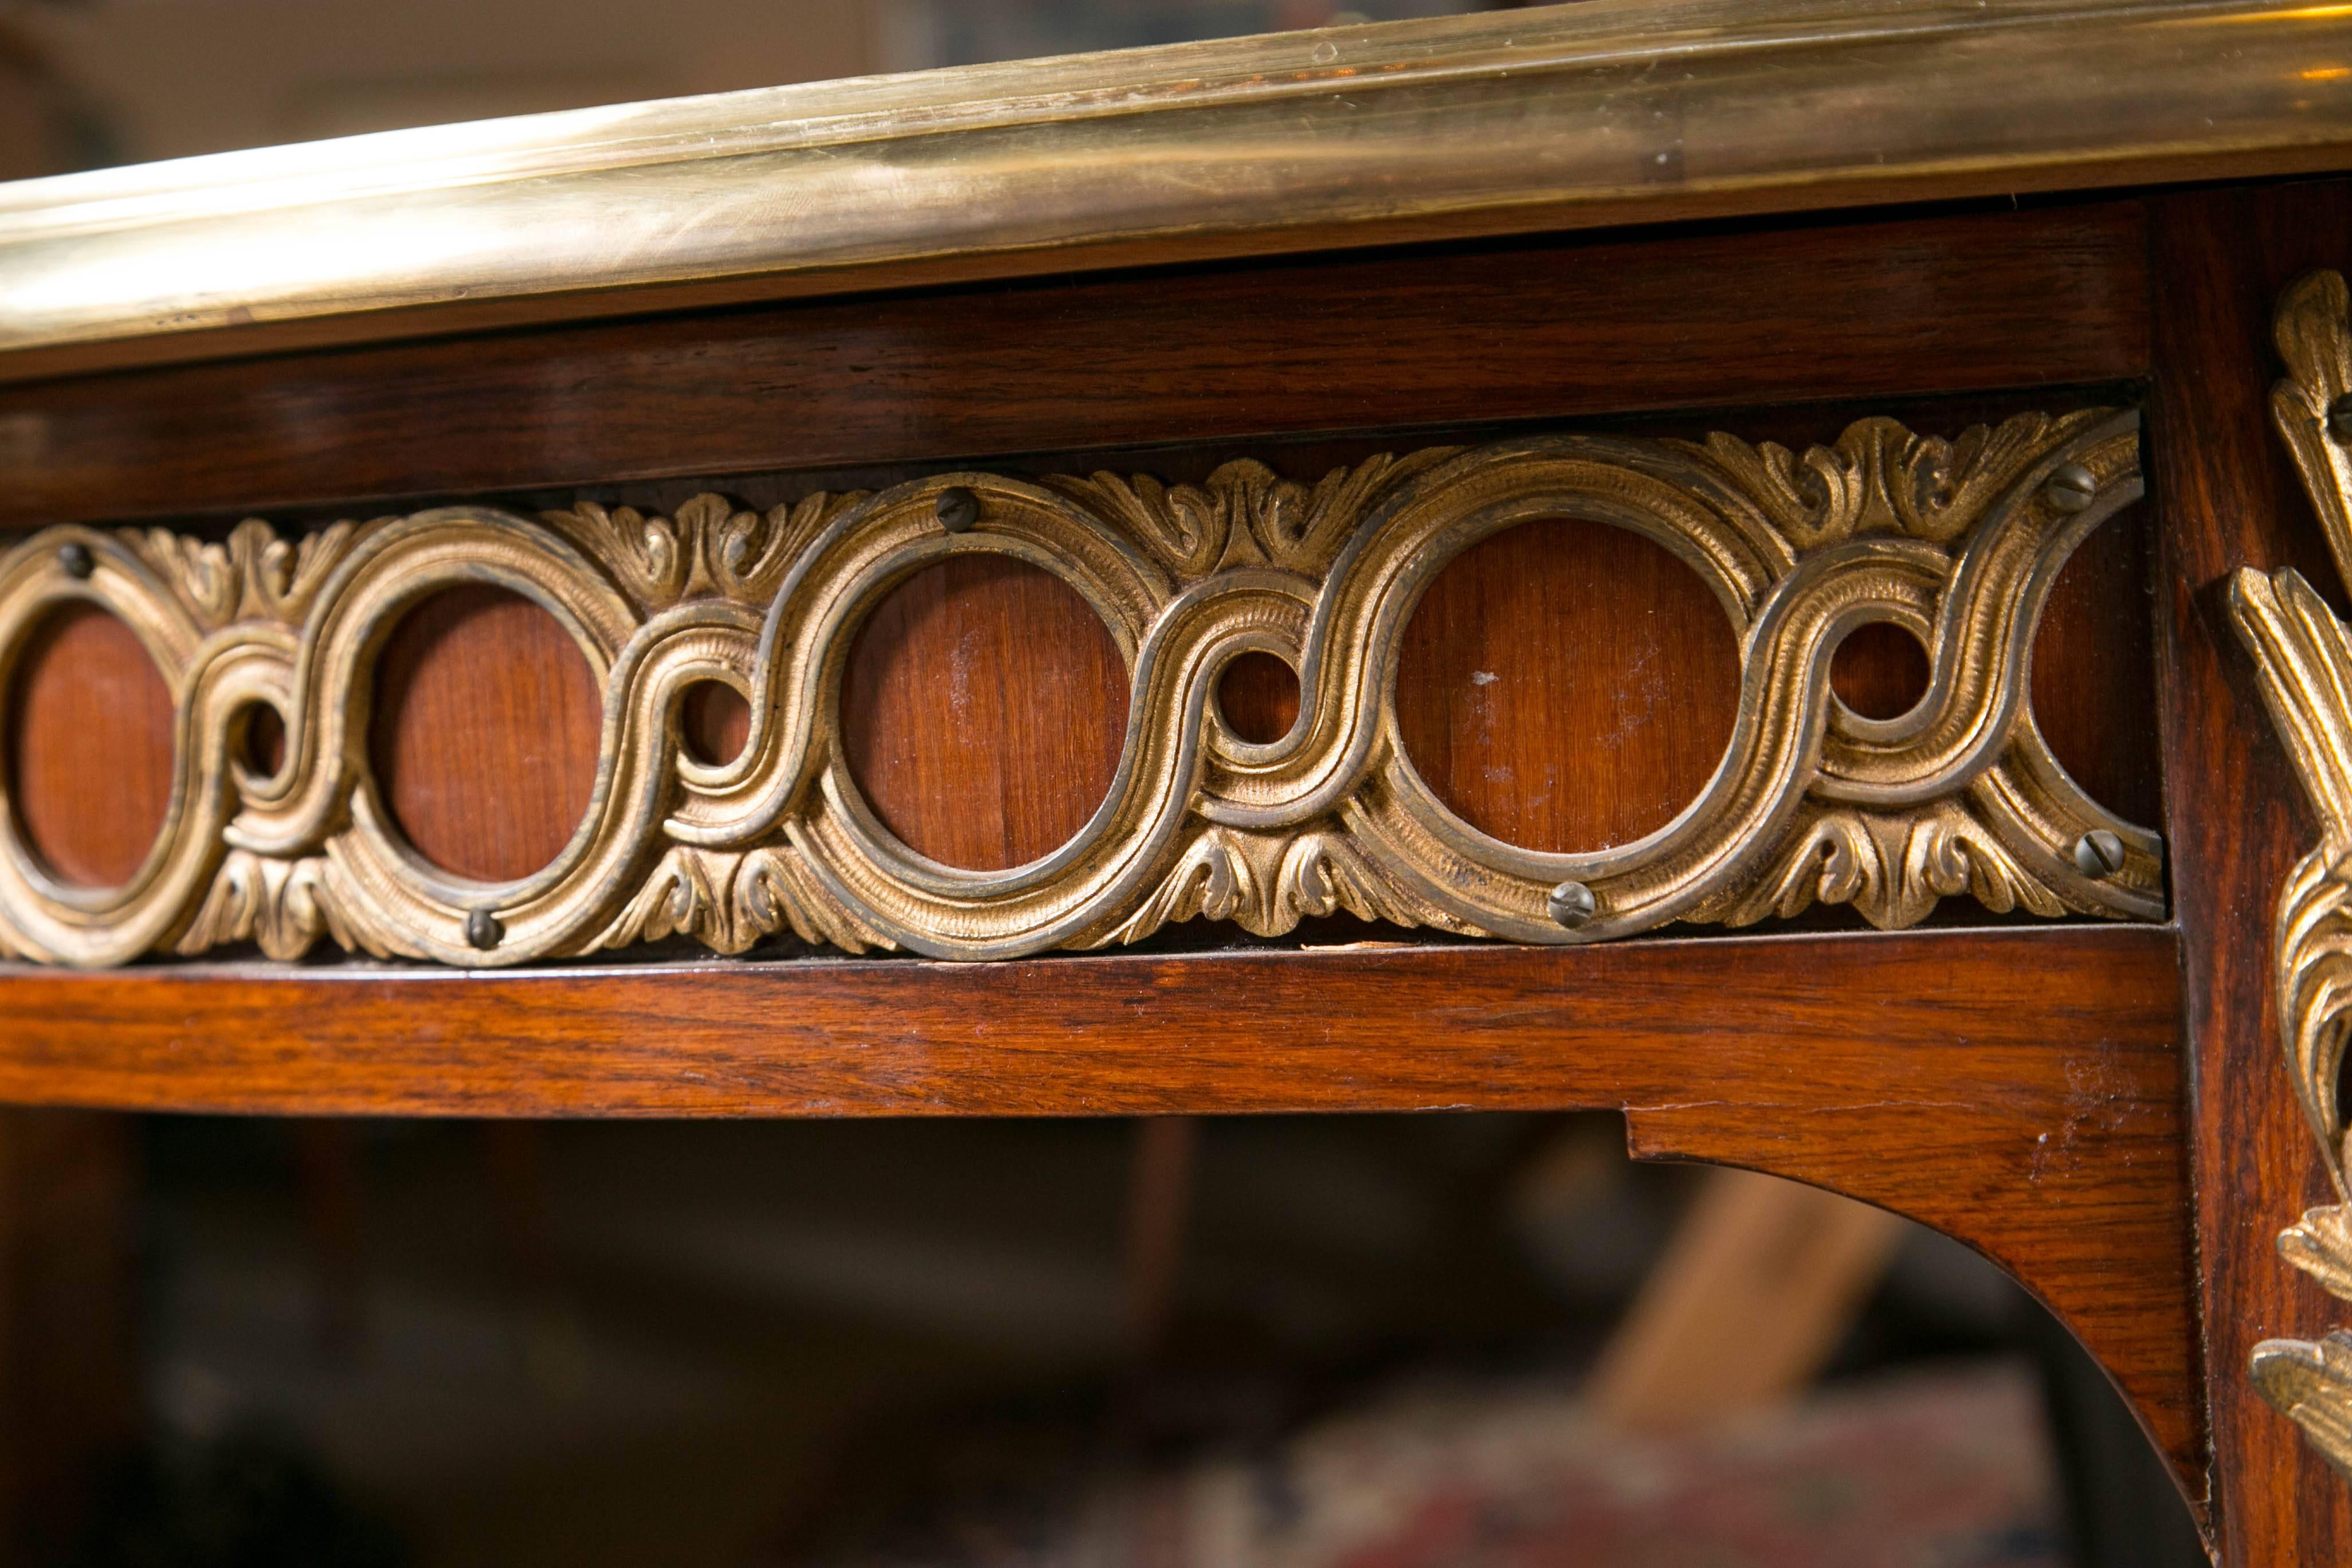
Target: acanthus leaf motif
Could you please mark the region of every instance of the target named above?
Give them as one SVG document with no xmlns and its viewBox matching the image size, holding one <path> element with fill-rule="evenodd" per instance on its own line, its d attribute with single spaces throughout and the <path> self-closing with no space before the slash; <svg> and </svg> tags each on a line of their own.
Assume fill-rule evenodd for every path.
<svg viewBox="0 0 2352 1568">
<path fill-rule="evenodd" d="M 2338 1196 L 2351 1200 L 2352 1135 L 2339 1095 L 2352 1016 L 2352 634 L 2297 571 L 2240 569 L 2229 583 L 2230 615 L 2254 663 L 2262 699 L 2320 827 L 2319 843 L 2294 867 L 2279 894 L 2273 930 L 2274 979 L 2281 1043 L 2291 1081 Z M 2352 456 L 2330 426 L 2331 412 L 2352 386 L 2352 314 L 2340 274 L 2308 274 L 2284 291 L 2275 312 L 2274 338 L 2289 374 L 2273 387 L 2271 408 L 2339 571 L 2352 582 Z M 2252 1383 L 2338 1469 L 2352 1475 L 2352 1336 L 2336 1330 L 2317 1341 L 2270 1340 L 2255 1347 L 2248 1367 Z M 2310 1209 L 2277 1237 L 2282 1255 L 2338 1298 L 2352 1301 L 2352 1202 Z"/>
</svg>

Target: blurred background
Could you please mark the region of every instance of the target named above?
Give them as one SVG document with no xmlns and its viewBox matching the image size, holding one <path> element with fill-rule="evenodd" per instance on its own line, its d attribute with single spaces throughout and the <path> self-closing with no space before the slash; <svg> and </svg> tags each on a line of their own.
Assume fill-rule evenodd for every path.
<svg viewBox="0 0 2352 1568">
<path fill-rule="evenodd" d="M 754 1124 L 284 1121 L 6 1111 L 0 1125 L 0 1439 L 14 1458 L 0 1510 L 19 1561 L 96 1565 L 824 1564 L 1744 1568 L 2164 1568 L 2200 1562 L 2185 1509 L 2104 1375 L 2007 1277 L 1958 1245 L 1864 1206 L 1763 1175 L 1630 1163 L 1614 1113 Z"/>
<path fill-rule="evenodd" d="M 0 1534 L 18 1561 L 82 1565 L 215 1564 L 1350 1564 L 2164 1568 L 2199 1561 L 2184 1508 L 2105 1378 L 2025 1294 L 1972 1253 L 1878 1213 L 1764 1177 L 1630 1163 L 1613 1114 L 1057 1122 L 654 1125 L 293 1122 L 5 1111 L 0 1113 Z M 0 178 L 536 110 L 1465 9 L 1468 0 L 1389 0 L 1341 9 L 1315 1 L 581 0 L 20 0 L 0 9 Z"/>
<path fill-rule="evenodd" d="M 677 0 L 654 6 L 614 0 L 14 0 L 0 6 L 0 69 L 16 79 L 0 98 L 0 171 L 8 177 L 453 121 L 872 74 L 1498 7 L 1468 0 L 1370 0 L 1347 8 L 1308 0 Z"/>
</svg>

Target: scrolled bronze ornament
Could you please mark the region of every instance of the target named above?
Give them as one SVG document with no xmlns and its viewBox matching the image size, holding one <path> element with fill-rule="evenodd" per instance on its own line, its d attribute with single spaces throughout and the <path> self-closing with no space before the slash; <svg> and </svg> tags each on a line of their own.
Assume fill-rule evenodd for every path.
<svg viewBox="0 0 2352 1568">
<path fill-rule="evenodd" d="M 0 799 L 0 949 L 37 961 L 95 966 L 249 941 L 285 959 L 318 943 L 455 964 L 509 964 L 686 934 L 730 953 L 773 936 L 971 961 L 1139 941 L 1170 921 L 1206 917 L 1272 935 L 1328 913 L 1534 942 L 1594 942 L 1680 921 L 1746 924 L 1825 900 L 1895 928 L 1964 893 L 1997 910 L 2161 918 L 2161 842 L 2092 802 L 2053 757 L 2033 724 L 2028 679 L 2035 626 L 2053 580 L 2084 537 L 2141 494 L 2135 414 L 2024 415 L 1945 442 L 1873 418 L 1802 454 L 1717 435 L 1697 443 L 1570 434 L 1376 458 L 1303 485 L 1242 460 L 1190 487 L 1139 477 L 943 474 L 870 494 L 815 495 L 761 514 L 704 495 L 668 518 L 586 505 L 534 518 L 469 505 L 336 526 L 290 542 L 254 521 L 213 543 L 162 532 L 53 528 L 0 556 L 0 691 L 32 626 L 59 603 L 93 600 L 124 617 L 163 669 L 176 705 L 177 778 L 157 847 L 130 884 L 99 893 L 60 885 L 41 868 Z M 1732 742 L 1702 794 L 1657 833 L 1596 854 L 1541 854 L 1489 837 L 1438 801 L 1400 747 L 1392 695 L 1402 632 L 1425 586 L 1460 552 L 1517 522 L 1565 516 L 1634 530 L 1674 552 L 1709 585 L 1741 642 L 1743 683 Z M 844 658 L 860 621 L 896 584 L 929 563 L 971 551 L 1005 553 L 1059 575 L 1102 616 L 1130 674 L 1127 742 L 1106 800 L 1076 837 L 1036 862 L 996 873 L 956 870 L 910 852 L 867 807 L 843 759 L 837 710 Z M 373 658 L 409 607 L 457 583 L 494 583 L 543 605 L 574 637 L 606 693 L 593 803 L 566 850 L 533 877 L 487 886 L 438 871 L 402 841 L 375 792 L 362 734 Z M 1900 719 L 1864 720 L 1832 697 L 1830 657 L 1849 630 L 1872 620 L 1904 626 L 1933 651 L 1927 696 Z M 1227 662 L 1255 648 L 1293 663 L 1305 700 L 1289 735 L 1252 744 L 1227 730 L 1211 697 Z M 715 679 L 751 697 L 751 736 L 734 761 L 706 764 L 680 742 L 678 706 L 690 685 Z M 266 780 L 237 760 L 240 714 L 258 701 L 284 719 L 288 763 Z M 2117 849 L 2086 874 L 2075 847 L 2089 836 Z M 86 574 L 59 565 L 65 546 L 87 553 Z"/>
<path fill-rule="evenodd" d="M 2298 572 L 2240 569 L 2231 583 L 2231 616 L 2256 664 L 2262 696 L 2321 826 L 2320 843 L 2292 870 L 2279 897 L 2274 929 L 2276 1000 L 2284 1052 L 2294 1086 L 2339 1197 L 2352 1198 L 2347 1174 L 2347 1107 L 2339 1099 L 2340 1076 L 2352 1027 L 2352 635 Z M 2273 389 L 2273 415 L 2305 482 L 2340 574 L 2352 582 L 2352 453 L 2331 415 L 2352 391 L 2352 342 L 2346 283 L 2339 274 L 2323 271 L 2302 278 L 2282 296 L 2275 317 L 2275 340 L 2289 374 Z M 2255 1347 L 2249 1368 L 2255 1386 L 2339 1468 L 2352 1474 L 2352 1335 L 2339 1331 L 2315 1342 L 2273 1339 Z M 2277 1238 L 2281 1252 L 2337 1298 L 2352 1301 L 2352 1204 L 2313 1208 Z"/>
</svg>

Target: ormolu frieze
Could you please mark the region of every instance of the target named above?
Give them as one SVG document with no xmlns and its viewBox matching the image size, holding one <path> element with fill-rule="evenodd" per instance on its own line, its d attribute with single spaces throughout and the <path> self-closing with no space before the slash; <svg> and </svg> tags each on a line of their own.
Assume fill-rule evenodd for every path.
<svg viewBox="0 0 2352 1568">
<path fill-rule="evenodd" d="M 1681 921 L 1745 924 L 1826 900 L 1897 927 L 1964 893 L 1994 909 L 2160 918 L 2161 844 L 2088 799 L 2049 753 L 2028 700 L 2029 656 L 2042 605 L 2073 549 L 2141 491 L 2132 413 L 2025 416 L 1943 442 L 1874 418 L 1801 455 L 1714 435 L 1703 444 L 1572 435 L 1379 458 L 1305 486 L 1237 461 L 1194 488 L 1102 474 L 1034 480 L 965 472 L 753 513 L 703 496 L 667 518 L 587 507 L 536 518 L 464 505 L 336 527 L 290 543 L 257 521 L 206 545 L 163 532 L 54 528 L 0 555 L 0 691 L 29 627 L 64 600 L 96 601 L 135 627 L 171 684 L 178 709 L 177 785 L 157 847 L 129 885 L 100 893 L 57 884 L 0 819 L 0 948 L 39 961 L 96 965 L 249 941 L 283 958 L 317 943 L 461 964 L 507 963 L 688 933 L 725 952 L 773 935 L 971 960 L 1140 940 L 1168 921 L 1205 917 L 1274 934 L 1330 912 L 1533 942 L 1591 942 Z M 1536 853 L 1475 830 L 1433 795 L 1398 744 L 1392 690 L 1402 634 L 1425 584 L 1463 549 L 1520 521 L 1577 517 L 1637 531 L 1672 550 L 1708 584 L 1741 642 L 1742 689 L 1732 741 L 1708 784 L 1673 822 L 1643 839 L 1591 854 Z M 1108 796 L 1083 832 L 1045 858 L 1000 873 L 946 868 L 901 846 L 861 799 L 837 739 L 841 667 L 860 619 L 907 575 L 950 554 L 1001 551 L 1060 575 L 1102 615 L 1131 675 L 1127 742 Z M 607 693 L 593 805 L 566 851 L 531 878 L 484 886 L 439 872 L 402 842 L 374 792 L 362 728 L 374 653 L 403 614 L 436 590 L 487 582 L 534 598 L 572 632 Z M 1852 628 L 1894 621 L 1933 651 L 1927 696 L 1900 719 L 1863 720 L 1831 696 L 1830 656 Z M 1288 736 L 1253 745 L 1227 730 L 1212 697 L 1225 663 L 1246 649 L 1274 652 L 1299 672 L 1303 711 Z M 701 763 L 679 742 L 681 695 L 700 680 L 725 681 L 751 699 L 751 739 L 726 765 Z M 288 760 L 274 778 L 256 777 L 231 743 L 256 702 L 283 717 Z"/>
</svg>

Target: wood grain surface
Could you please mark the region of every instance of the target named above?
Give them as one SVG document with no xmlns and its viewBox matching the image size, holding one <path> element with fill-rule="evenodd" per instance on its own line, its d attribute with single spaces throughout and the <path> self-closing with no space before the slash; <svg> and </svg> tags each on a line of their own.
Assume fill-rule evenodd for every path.
<svg viewBox="0 0 2352 1568">
<path fill-rule="evenodd" d="M 603 692 L 580 648 L 558 621 L 540 605 L 502 589 L 469 586 L 435 594 L 401 621 L 378 656 L 369 752 L 377 788 L 395 824 L 422 856 L 445 870 L 488 883 L 518 879 L 541 869 L 561 852 L 583 817 L 593 791 L 603 711 Z"/>
<path fill-rule="evenodd" d="M 39 437 L 19 521 L 332 500 L 358 511 L 363 497 L 815 463 L 866 463 L 1184 437 L 1191 445 L 1139 459 L 1165 472 L 1222 441 L 1341 427 L 1360 429 L 1819 396 L 1870 398 L 2131 376 L 2146 363 L 2144 221 L 2136 204 L 1380 254 L 835 301 L 0 388 L 0 421 Z M 1659 625 L 1643 629 L 1623 601 L 1573 615 L 1575 554 L 1531 548 L 1562 523 L 1503 542 L 1447 574 L 1423 619 L 1460 632 L 1449 651 L 1423 634 L 1399 692 L 1413 754 L 1442 799 L 1514 842 L 1560 847 L 1622 842 L 1667 820 L 1696 791 L 1718 751 L 1717 614 L 1683 573 L 1633 569 L 1625 590 L 1652 596 Z M 869 621 L 845 692 L 858 772 L 884 819 L 916 848 L 976 868 L 1020 862 L 1061 843 L 1098 802 L 1125 717 L 1096 626 L 1045 605 L 1055 591 L 987 578 L 919 617 L 905 602 Z M 562 662 L 550 626 L 468 633 L 453 626 L 404 628 L 386 664 L 432 654 L 440 697 L 407 700 L 379 727 L 374 752 L 394 814 L 428 859 L 491 880 L 543 865 L 571 830 L 594 742 L 573 698 L 512 716 L 526 764 L 496 766 L 507 703 L 493 675 L 512 636 Z M 2052 743 L 2095 791 L 2108 752 L 2152 758 L 2137 705 L 2095 681 L 2088 720 L 2066 719 Z M 2044 635 L 2041 685 L 2066 699 L 2078 657 L 2096 657 L 2120 609 L 2092 595 Z M 739 747 L 748 711 L 717 690 L 680 712 L 688 742 L 711 756 Z M 920 643 L 950 622 L 987 646 L 997 686 L 958 707 L 955 647 Z M 1230 684 L 1252 724 L 1286 722 L 1287 683 L 1244 661 Z M 137 814 L 75 827 L 121 859 Z M 780 422 L 766 413 L 786 387 L 813 416 Z M 2112 769 L 2152 802 L 2154 763 Z M 1832 437 L 1843 415 L 1796 420 L 1808 439 Z M 1656 723 L 1661 686 L 1682 691 L 1675 725 Z M 1409 437 L 1348 438 L 1363 451 L 1415 445 Z M 2130 652 L 2099 668 L 2145 672 Z M 1594 547 L 1640 553 L 1626 535 Z"/>
<path fill-rule="evenodd" d="M 720 765 L 732 761 L 748 742 L 751 714 L 749 700 L 731 687 L 714 679 L 690 684 L 679 706 L 680 736 L 692 755 L 707 764 Z"/>
<path fill-rule="evenodd" d="M 96 605 L 78 604 L 47 615 L 27 639 L 12 679 L 0 751 L 15 819 L 33 852 L 51 873 L 70 885 L 97 888 L 121 887 L 137 872 L 155 841 L 169 800 L 175 764 L 172 695 L 143 645 L 125 623 Z"/>
<path fill-rule="evenodd" d="M 1217 705 L 1227 724 L 1240 739 L 1254 744 L 1269 744 L 1287 734 L 1297 718 L 1302 701 L 1297 672 L 1279 657 L 1259 650 L 1249 650 L 1234 658 L 1219 676 L 1216 693 Z"/>
<path fill-rule="evenodd" d="M 1038 567 L 1002 555 L 971 552 L 926 567 L 893 590 L 859 627 L 847 657 L 838 704 L 848 772 L 884 824 L 910 847 L 936 861 L 970 869 L 1003 869 L 1041 858 L 1076 834 L 1108 795 L 1126 734 L 1129 676 L 1123 658 L 1098 614 L 1072 587 Z"/>
<path fill-rule="evenodd" d="M 1402 749 L 1439 798 L 1474 826 L 1513 845 L 1549 852 L 1594 851 L 1634 840 L 1665 825 L 1703 788 L 1728 745 L 1739 700 L 1739 647 L 1730 623 L 1705 583 L 1670 552 L 1642 535 L 1598 522 L 1557 520 L 1519 525 L 1470 548 L 1440 573 L 1414 610 L 1402 642 L 1395 700 Z"/>
<path fill-rule="evenodd" d="M 2278 290 L 2310 267 L 2352 265 L 2352 187 L 2338 184 L 2186 194 L 2156 203 L 2158 361 L 2147 439 L 2161 515 L 2162 705 L 2174 896 L 2184 942 L 2184 1000 L 2191 1056 L 2194 1154 L 2212 1443 L 2212 1517 L 2223 1561 L 2232 1568 L 2342 1563 L 2352 1557 L 2352 1491 L 2253 1391 L 2246 1372 L 2252 1344 L 2273 1335 L 2313 1338 L 2352 1319 L 2352 1313 L 2277 1255 L 2274 1236 L 2310 1205 L 2334 1201 L 2281 1058 L 2273 991 L 2272 920 L 2282 879 L 2315 837 L 2226 615 L 2221 584 L 2237 566 L 2296 566 L 2343 612 L 2343 594 L 2316 524 L 2268 417 L 2267 391 L 2280 374 L 2269 336 Z"/>
<path fill-rule="evenodd" d="M 1889 623 L 1874 622 L 1856 627 L 1841 640 L 1832 658 L 1831 683 L 1833 695 L 1854 713 L 1872 720 L 1890 720 L 1910 712 L 1926 695 L 1933 673 L 1926 646 L 1906 629 Z"/>
<path fill-rule="evenodd" d="M 1733 1162 L 1817 1183 L 1919 1216 L 2001 1261 L 2062 1316 L 2116 1375 L 2174 1464 L 2198 1464 L 2173 937 L 2156 928 L 2066 927 L 1901 934 L 1639 941 L 1565 951 L 1466 945 L 1068 957 L 981 965 L 837 959 L 479 975 L 411 970 L 156 966 L 101 977 L 16 968 L 0 973 L 0 1100 L 244 1112 L 506 1115 L 1050 1115 L 1378 1110 L 1624 1108 L 1637 1152 Z"/>
<path fill-rule="evenodd" d="M 2161 500 L 2151 499 L 2110 519 L 2079 546 L 2054 585 L 2034 643 L 2031 692 L 2036 724 L 2060 763 L 2096 800 L 2131 822 L 2153 827 L 2162 825 L 2162 760 L 2155 708 L 2156 676 L 2153 538 Z M 2158 456 L 2143 451 L 2143 470 L 2151 470 Z"/>
<path fill-rule="evenodd" d="M 594 1115 L 1108 1114 L 1620 1107 L 1637 1152 L 1747 1164 L 1880 1202 L 1961 1237 L 2021 1278 L 2110 1367 L 2177 1469 L 2202 1466 L 2174 936 L 2162 930 L 2068 926 L 1877 935 L 1653 939 L 1574 951 L 1433 945 L 1069 957 L 965 968 L 897 959 L 588 967 L 490 976 L 362 966 L 155 965 L 106 976 L 0 972 L 0 1100 L 145 1109 L 332 1114 Z M 2032 387 L 2069 389 L 2141 377 L 2150 363 L 2146 221 L 2134 202 L 1347 256 L 830 300 L 0 387 L 0 426 L 23 451 L 0 524 L 257 512 L 519 489 L 1187 443 L 1178 453 L 1294 435 L 1416 446 L 1419 431 L 1520 421 Z M 1457 564 L 1424 603 L 1399 679 L 1408 747 L 1440 797 L 1497 836 L 1545 848 L 1619 843 L 1670 818 L 1719 755 L 1737 674 L 1720 610 L 1687 573 L 1630 535 L 1564 522 L 1517 530 Z M 1066 838 L 1101 797 L 1124 730 L 1126 673 L 1092 611 L 1044 574 L 977 561 L 911 581 L 859 633 L 841 696 L 852 769 L 886 823 L 920 852 L 978 868 L 1020 864 Z M 429 858 L 472 877 L 520 876 L 553 857 L 583 808 L 599 706 L 568 637 L 528 605 L 463 600 L 426 606 L 386 647 L 370 736 L 391 811 Z M 2036 697 L 2058 754 L 2104 800 L 2155 805 L 2147 656 L 2116 584 L 2134 566 L 2086 555 L 2063 584 L 2037 650 Z M 1221 695 L 1229 715 L 1279 731 L 1296 707 L 1276 670 L 1235 668 Z M 740 743 L 737 711 L 714 694 L 681 711 L 681 730 L 709 755 Z"/>
<path fill-rule="evenodd" d="M 1080 278 L 759 308 L 53 380 L 0 387 L 12 483 L 0 491 L 0 527 L 321 504 L 674 476 L 923 461 L 1090 447 L 2117 381 L 2145 373 L 2147 340 L 2144 214 L 2127 202 L 2017 212 L 1736 226 L 1675 236 L 1534 241 Z"/>
</svg>

